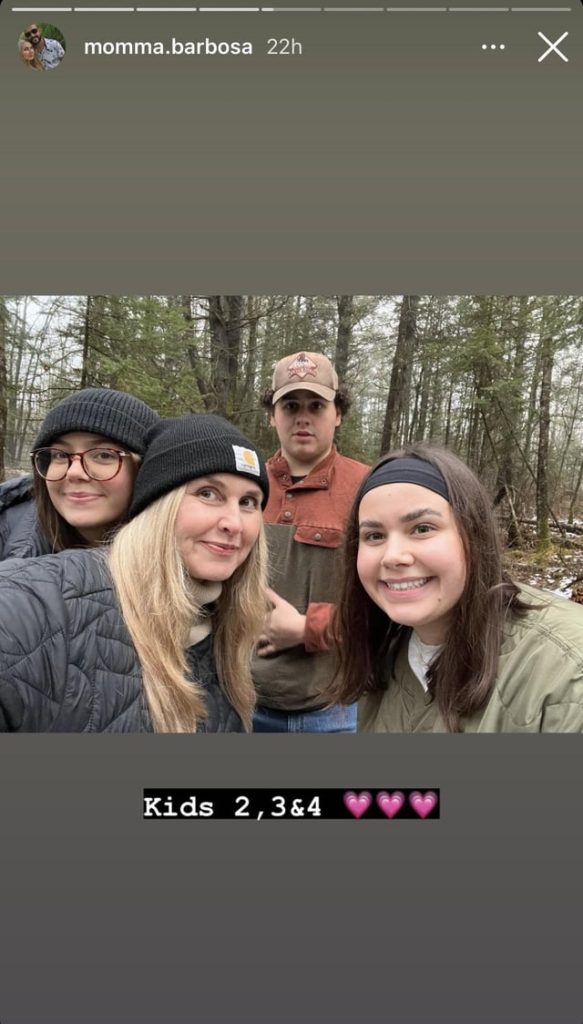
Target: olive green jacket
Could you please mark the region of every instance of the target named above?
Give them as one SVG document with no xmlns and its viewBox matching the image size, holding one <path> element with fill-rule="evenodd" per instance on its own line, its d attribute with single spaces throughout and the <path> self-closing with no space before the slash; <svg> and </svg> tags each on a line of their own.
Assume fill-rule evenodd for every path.
<svg viewBox="0 0 583 1024">
<path fill-rule="evenodd" d="M 462 723 L 462 732 L 583 733 L 583 607 L 559 597 L 527 586 L 521 586 L 524 601 L 537 608 L 528 612 L 523 619 L 513 621 L 505 627 L 496 680 L 489 700 L 483 709 Z M 360 700 L 358 731 L 405 733 L 414 732 L 445 732 L 446 728 L 435 704 L 409 666 L 405 639 L 397 652 L 386 689 L 365 696 Z"/>
</svg>

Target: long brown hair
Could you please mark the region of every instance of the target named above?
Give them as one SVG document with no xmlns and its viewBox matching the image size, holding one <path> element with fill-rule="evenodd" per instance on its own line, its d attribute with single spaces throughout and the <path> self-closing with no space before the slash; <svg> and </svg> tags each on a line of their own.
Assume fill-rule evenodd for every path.
<svg viewBox="0 0 583 1024">
<path fill-rule="evenodd" d="M 80 532 L 63 518 L 54 506 L 50 498 L 45 481 L 33 466 L 33 487 L 37 518 L 42 535 L 47 542 L 52 553 L 57 553 L 70 548 L 86 548 L 98 545 L 92 543 L 82 536 Z"/>
<path fill-rule="evenodd" d="M 446 642 L 428 671 L 428 688 L 450 732 L 460 731 L 461 719 L 470 716 L 484 706 L 490 696 L 495 680 L 504 624 L 509 616 L 520 617 L 530 608 L 519 597 L 519 589 L 503 571 L 501 548 L 497 525 L 488 493 L 473 472 L 453 453 L 433 445 L 411 445 L 383 456 L 376 465 L 393 458 L 416 457 L 427 460 L 441 473 L 447 485 L 452 512 L 462 540 L 467 569 L 465 588 L 459 601 L 452 611 L 452 619 Z M 364 694 L 387 687 L 387 671 L 402 639 L 410 634 L 411 629 L 393 621 L 372 601 L 361 584 L 357 570 L 357 557 L 359 542 L 359 509 L 368 476 L 361 484 L 352 507 L 346 530 L 342 584 L 333 627 L 339 653 L 337 672 L 333 682 L 334 699 L 349 704 Z"/>
</svg>

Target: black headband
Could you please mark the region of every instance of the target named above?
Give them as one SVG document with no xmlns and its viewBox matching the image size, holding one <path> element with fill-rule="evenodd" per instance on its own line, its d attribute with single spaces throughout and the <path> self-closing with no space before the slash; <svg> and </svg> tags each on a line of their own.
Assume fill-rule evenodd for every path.
<svg viewBox="0 0 583 1024">
<path fill-rule="evenodd" d="M 411 483 L 423 487 L 436 493 L 449 502 L 449 494 L 447 485 L 440 471 L 431 463 L 422 458 L 414 457 L 397 457 L 382 463 L 372 470 L 363 487 L 361 498 L 374 488 L 388 484 L 401 483 Z"/>
</svg>

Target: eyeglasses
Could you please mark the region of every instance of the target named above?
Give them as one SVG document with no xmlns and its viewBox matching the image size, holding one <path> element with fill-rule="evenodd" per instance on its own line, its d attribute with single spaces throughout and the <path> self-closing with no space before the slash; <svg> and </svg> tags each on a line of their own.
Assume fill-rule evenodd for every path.
<svg viewBox="0 0 583 1024">
<path fill-rule="evenodd" d="M 75 458 L 79 458 L 83 470 L 90 479 L 101 481 L 111 480 L 120 472 L 124 458 L 131 457 L 129 453 L 113 449 L 99 448 L 94 448 L 78 453 L 70 453 L 60 449 L 48 447 L 39 449 L 31 453 L 31 457 L 36 470 L 43 479 L 54 482 L 64 479 L 68 472 Z"/>
<path fill-rule="evenodd" d="M 38 29 L 33 27 L 24 33 L 25 38 L 28 39 L 32 38 L 34 36 L 40 35 L 40 33 Z"/>
</svg>

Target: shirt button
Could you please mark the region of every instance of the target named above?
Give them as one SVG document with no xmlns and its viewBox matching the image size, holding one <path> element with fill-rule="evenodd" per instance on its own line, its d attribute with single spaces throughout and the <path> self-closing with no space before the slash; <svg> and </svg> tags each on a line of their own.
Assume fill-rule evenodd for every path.
<svg viewBox="0 0 583 1024">
<path fill-rule="evenodd" d="M 284 511 L 283 517 L 286 519 L 290 519 L 292 518 L 292 514 L 290 511 L 286 511 L 285 513 Z"/>
<path fill-rule="evenodd" d="M 314 538 L 316 541 L 320 541 L 322 539 L 322 535 L 320 533 L 316 533 L 314 536 Z"/>
<path fill-rule="evenodd" d="M 290 492 L 286 493 L 286 499 L 293 499 L 294 495 L 293 492 Z"/>
</svg>

